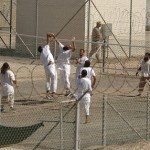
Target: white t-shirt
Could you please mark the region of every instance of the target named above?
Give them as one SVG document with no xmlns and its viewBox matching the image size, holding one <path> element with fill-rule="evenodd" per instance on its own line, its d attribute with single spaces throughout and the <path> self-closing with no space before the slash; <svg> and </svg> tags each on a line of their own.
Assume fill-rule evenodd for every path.
<svg viewBox="0 0 150 150">
<path fill-rule="evenodd" d="M 14 93 L 13 81 L 15 80 L 15 76 L 13 72 L 11 70 L 7 70 L 5 74 L 0 73 L 0 82 L 2 86 L 2 96 L 7 96 L 11 94 L 15 94 Z"/>
<path fill-rule="evenodd" d="M 150 77 L 150 61 L 149 59 L 146 63 L 144 60 L 142 61 L 140 67 L 141 65 L 141 76 L 146 77 Z"/>
<path fill-rule="evenodd" d="M 94 70 L 90 67 L 82 67 L 80 70 L 80 75 L 82 71 L 82 70 L 86 70 L 87 72 L 87 76 L 85 76 L 91 80 L 92 80 L 92 77 L 95 76 L 96 76 Z"/>
<path fill-rule="evenodd" d="M 84 56 L 78 59 L 79 64 L 78 62 L 77 67 L 83 67 L 86 60 L 88 60 L 87 56 Z"/>
<path fill-rule="evenodd" d="M 79 79 L 77 85 L 77 89 L 76 93 L 79 99 L 82 95 L 84 95 L 83 98 L 91 97 L 90 94 L 90 93 L 92 90 L 91 83 L 90 79 L 89 79 L 85 77 L 86 78 L 83 78 Z M 86 94 L 84 93 L 87 92 Z"/>
<path fill-rule="evenodd" d="M 40 59 L 42 63 L 45 67 L 48 65 L 49 61 L 53 62 L 54 64 L 54 59 L 52 54 L 51 54 L 49 45 L 45 45 L 43 48 L 43 49 L 40 55 Z"/>
<path fill-rule="evenodd" d="M 58 64 L 70 64 L 70 59 L 72 55 L 72 50 L 71 49 L 69 50 L 64 51 L 63 49 L 64 45 L 60 43 L 59 42 L 59 46 L 60 52 L 57 59 Z"/>
</svg>

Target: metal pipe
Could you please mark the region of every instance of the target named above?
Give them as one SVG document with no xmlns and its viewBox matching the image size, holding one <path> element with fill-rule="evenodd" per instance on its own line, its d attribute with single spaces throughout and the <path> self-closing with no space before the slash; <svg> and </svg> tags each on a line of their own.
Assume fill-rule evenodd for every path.
<svg viewBox="0 0 150 150">
<path fill-rule="evenodd" d="M 80 148 L 79 149 L 80 145 L 79 142 L 80 144 L 79 128 L 80 130 L 80 101 L 77 101 L 76 106 L 76 137 L 75 150 L 79 150 Z"/>
<path fill-rule="evenodd" d="M 62 103 L 60 103 L 60 149 L 63 150 L 63 118 L 62 107 Z"/>
<path fill-rule="evenodd" d="M 90 38 L 90 33 L 89 35 L 90 31 L 90 13 L 91 13 L 90 9 L 91 5 L 90 0 L 89 0 L 88 7 L 88 19 L 87 32 L 87 39 L 89 42 Z M 89 54 L 89 46 L 90 48 L 89 43 L 88 41 L 87 48 L 87 54 Z"/>
<path fill-rule="evenodd" d="M 7 49 L 9 49 L 9 48 L 1 36 L 0 37 L 0 38 L 4 44 Z"/>
<path fill-rule="evenodd" d="M 37 60 L 37 55 L 38 41 L 38 37 L 37 39 L 38 35 L 38 0 L 36 0 L 36 41 L 35 39 L 36 44 L 35 42 L 36 48 L 36 52 L 35 57 Z"/>
<path fill-rule="evenodd" d="M 12 10 L 13 5 L 12 4 L 12 0 L 10 0 L 10 36 L 9 40 L 10 46 L 9 44 L 11 50 L 12 41 L 11 43 L 12 39 L 12 34 L 11 36 L 12 30 L 12 12 L 13 8 Z"/>
<path fill-rule="evenodd" d="M 106 95 L 103 95 L 103 101 L 102 114 L 102 145 L 105 146 L 106 144 L 106 135 L 105 128 L 106 128 L 105 124 L 106 112 L 105 114 L 106 106 L 106 102 L 107 98 Z"/>
<path fill-rule="evenodd" d="M 149 93 L 147 93 L 147 109 L 146 113 L 147 111 L 146 117 L 147 115 L 146 120 L 146 140 L 149 140 L 149 114 L 150 110 L 149 105 Z M 150 87 L 149 86 L 149 88 L 150 88 Z"/>
<path fill-rule="evenodd" d="M 103 58 L 102 62 L 103 72 L 105 72 L 105 59 L 106 55 L 105 57 L 106 53 L 105 51 L 106 49 L 106 41 L 104 39 L 104 43 L 101 48 L 102 50 Z"/>
<path fill-rule="evenodd" d="M 129 39 L 129 59 L 131 56 L 131 51 L 132 37 L 132 0 L 130 0 L 130 26 Z"/>
</svg>

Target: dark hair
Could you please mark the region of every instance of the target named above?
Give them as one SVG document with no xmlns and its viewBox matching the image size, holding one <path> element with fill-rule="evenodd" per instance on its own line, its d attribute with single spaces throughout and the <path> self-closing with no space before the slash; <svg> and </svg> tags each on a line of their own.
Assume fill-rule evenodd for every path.
<svg viewBox="0 0 150 150">
<path fill-rule="evenodd" d="M 85 52 L 85 50 L 84 49 L 80 49 L 81 52 L 82 50 L 84 54 Z"/>
<path fill-rule="evenodd" d="M 82 70 L 81 75 L 81 77 L 86 77 L 87 75 L 87 71 L 86 70 Z"/>
<path fill-rule="evenodd" d="M 68 46 L 64 46 L 63 49 L 64 51 L 69 50 Z"/>
<path fill-rule="evenodd" d="M 146 56 L 145 58 L 144 56 L 144 60 L 146 63 L 149 59 L 150 58 Z"/>
<path fill-rule="evenodd" d="M 40 52 L 40 54 L 43 50 L 42 46 L 39 46 L 38 48 L 38 52 Z"/>
<path fill-rule="evenodd" d="M 86 60 L 84 64 L 84 67 L 90 67 L 90 61 L 88 60 Z"/>
<path fill-rule="evenodd" d="M 10 67 L 8 63 L 6 62 L 2 65 L 1 69 L 1 73 L 4 74 L 5 74 L 8 69 L 10 69 Z"/>
</svg>

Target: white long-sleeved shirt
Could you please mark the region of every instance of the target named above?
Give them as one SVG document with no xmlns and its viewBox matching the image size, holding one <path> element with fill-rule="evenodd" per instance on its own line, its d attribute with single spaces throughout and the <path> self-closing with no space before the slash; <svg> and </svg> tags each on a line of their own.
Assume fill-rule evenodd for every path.
<svg viewBox="0 0 150 150">
<path fill-rule="evenodd" d="M 14 93 L 13 81 L 15 81 L 15 77 L 14 73 L 10 70 L 7 70 L 5 74 L 0 73 L 0 82 L 2 86 L 2 96 L 7 96 L 11 94 L 15 94 Z"/>
<path fill-rule="evenodd" d="M 43 48 L 43 50 L 40 55 L 40 59 L 42 63 L 45 67 L 48 66 L 49 61 L 53 62 L 54 64 L 54 59 L 52 54 L 51 54 L 49 45 L 45 45 Z"/>
<path fill-rule="evenodd" d="M 80 79 L 79 79 L 77 83 L 77 89 L 76 93 L 79 99 L 82 95 L 83 97 L 84 98 L 91 97 L 90 94 L 90 93 L 92 90 L 91 83 L 90 79 L 89 79 L 85 77 Z"/>
<path fill-rule="evenodd" d="M 84 56 L 78 59 L 79 64 L 78 62 L 76 70 L 76 75 L 79 76 L 80 74 L 80 70 L 84 65 L 85 61 L 88 60 L 87 56 Z"/>
<path fill-rule="evenodd" d="M 141 68 L 140 73 L 141 71 L 141 76 L 146 77 L 150 77 L 150 60 L 149 60 L 146 62 L 143 60 L 140 65 Z"/>
<path fill-rule="evenodd" d="M 60 52 L 57 59 L 58 64 L 70 64 L 70 59 L 72 55 L 72 50 L 71 49 L 69 50 L 64 51 L 63 49 L 64 45 L 60 43 L 59 42 L 59 46 Z"/>
</svg>

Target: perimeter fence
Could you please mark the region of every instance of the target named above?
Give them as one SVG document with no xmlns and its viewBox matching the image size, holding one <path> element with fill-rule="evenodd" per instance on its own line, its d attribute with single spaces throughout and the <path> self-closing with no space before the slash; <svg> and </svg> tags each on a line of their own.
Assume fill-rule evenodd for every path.
<svg viewBox="0 0 150 150">
<path fill-rule="evenodd" d="M 46 99 L 45 86 L 45 78 L 43 66 L 37 65 L 40 61 L 34 61 L 31 59 L 21 58 L 17 60 L 11 57 L 7 58 L 11 63 L 11 67 L 15 73 L 18 84 L 15 88 L 15 111 L 11 111 L 7 105 L 4 112 L 0 114 L 1 118 L 1 147 L 6 146 L 9 144 L 13 144 L 12 148 L 31 149 L 66 149 L 91 149 L 96 146 L 99 147 L 104 147 L 109 145 L 130 143 L 145 139 L 149 141 L 149 93 L 148 95 L 149 86 L 147 85 L 143 94 L 142 97 L 136 97 L 139 79 L 138 77 L 131 76 L 124 74 L 119 74 L 118 70 L 114 68 L 113 73 L 103 72 L 103 68 L 100 67 L 101 62 L 94 65 L 94 69 L 97 75 L 97 82 L 91 99 L 90 118 L 91 122 L 87 124 L 84 124 L 85 119 L 84 108 L 83 106 L 79 109 L 75 99 L 72 97 L 64 97 L 64 89 L 60 82 L 61 82 L 58 72 L 58 94 L 50 99 Z M 73 92 L 74 90 L 75 66 L 72 63 L 71 68 L 71 88 Z M 81 112 L 78 114 L 78 109 Z M 2 57 L 3 61 L 6 59 Z"/>
<path fill-rule="evenodd" d="M 28 1 L 22 0 L 19 1 L 15 0 L 1 0 L 0 15 L 1 24 L 0 25 L 0 37 L 1 47 L 0 45 L 2 55 L 17 56 L 34 58 L 38 57 L 37 47 L 42 44 L 46 42 L 45 36 L 48 31 L 52 32 L 64 43 L 70 42 L 70 39 L 75 36 L 77 44 L 78 49 L 85 48 L 88 54 L 91 49 L 91 36 L 93 27 L 95 27 L 97 21 L 101 21 L 106 28 L 104 31 L 104 38 L 109 46 L 109 50 L 107 52 L 107 56 L 115 58 L 114 53 L 118 57 L 130 58 L 134 57 L 141 56 L 146 52 L 144 51 L 149 51 L 150 44 L 149 43 L 149 34 L 150 30 L 149 26 L 150 22 L 149 12 L 149 2 L 145 0 L 141 2 L 136 0 L 129 0 L 125 2 L 122 0 L 117 0 L 95 1 L 89 0 L 85 1 L 81 0 L 75 1 L 66 1 L 62 3 L 62 1 L 53 1 L 45 0 L 47 1 L 37 0 Z M 57 48 L 55 42 L 52 45 L 52 51 L 57 59 Z M 112 26 L 106 26 L 110 24 Z M 28 8 L 28 11 L 25 9 Z"/>
<path fill-rule="evenodd" d="M 143 58 L 144 53 L 149 51 L 149 8 L 149 2 L 145 0 L 143 1 L 131 0 L 127 1 L 119 0 L 106 0 L 99 3 L 91 0 L 85 1 L 63 1 L 63 5 L 61 1 L 37 0 L 18 0 L 0 0 L 0 7 L 0 49 L 1 59 L 0 66 L 7 61 L 10 65 L 15 74 L 17 81 L 17 85 L 15 88 L 15 103 L 16 111 L 11 111 L 6 107 L 6 112 L 0 114 L 1 120 L 0 133 L 1 147 L 11 144 L 15 147 L 25 149 L 49 149 L 92 149 L 93 146 L 100 145 L 99 147 L 115 144 L 122 144 L 145 139 L 149 141 L 149 84 L 145 88 L 142 97 L 137 97 L 139 78 L 135 76 L 138 65 Z M 71 97 L 64 97 L 64 89 L 61 83 L 61 79 L 58 71 L 58 94 L 50 99 L 45 99 L 45 78 L 43 66 L 39 63 L 39 55 L 37 51 L 37 47 L 46 43 L 45 35 L 49 31 L 55 33 L 60 41 L 65 44 L 71 42 L 71 37 L 76 36 L 77 51 L 73 55 L 71 62 L 71 74 L 70 78 L 71 84 L 71 90 L 74 91 L 76 66 L 74 61 L 78 56 L 78 49 L 82 48 L 86 49 L 87 55 L 91 49 L 91 32 L 95 24 L 99 20 L 105 25 L 108 23 L 112 24 L 112 33 L 109 28 L 107 29 L 111 35 L 106 37 L 106 41 L 98 63 L 94 57 L 91 63 L 97 77 L 97 81 L 93 93 L 90 111 L 91 111 L 91 123 L 84 124 L 85 115 L 82 106 L 78 117 L 77 112 L 79 110 L 75 99 Z M 55 59 L 57 61 L 58 49 L 54 41 L 51 45 L 51 49 Z M 47 14 L 53 14 L 53 16 L 48 17 Z"/>
</svg>

